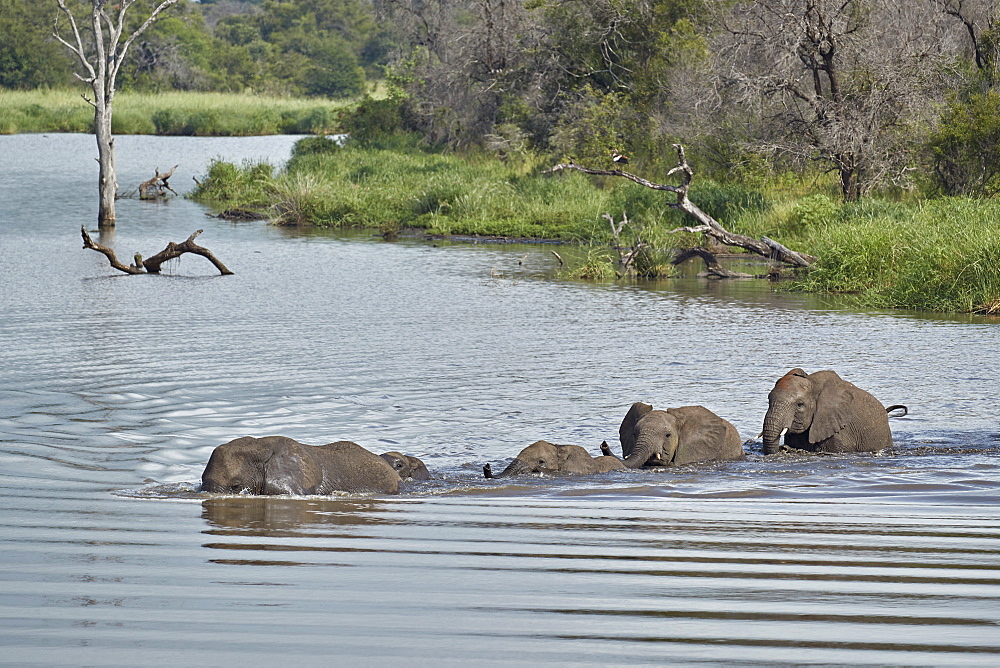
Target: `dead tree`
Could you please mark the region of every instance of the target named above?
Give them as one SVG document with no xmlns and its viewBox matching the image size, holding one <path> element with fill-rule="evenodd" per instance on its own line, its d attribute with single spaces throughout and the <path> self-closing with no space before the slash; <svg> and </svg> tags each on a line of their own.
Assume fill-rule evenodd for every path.
<svg viewBox="0 0 1000 668">
<path fill-rule="evenodd" d="M 128 274 L 161 274 L 161 265 L 168 261 L 179 257 L 185 253 L 192 253 L 205 257 L 219 270 L 221 275 L 234 275 L 209 249 L 196 244 L 194 241 L 204 230 L 197 230 L 181 243 L 170 242 L 164 250 L 149 258 L 144 260 L 140 254 L 135 254 L 133 264 L 127 266 L 118 259 L 114 250 L 104 245 L 93 241 L 86 229 L 82 225 L 81 232 L 83 240 L 83 248 L 97 251 L 105 255 L 113 268 Z"/>
<path fill-rule="evenodd" d="M 756 239 L 728 231 L 716 220 L 689 200 L 688 193 L 694 174 L 687 162 L 682 144 L 674 144 L 678 157 L 678 163 L 667 175 L 681 174 L 681 185 L 655 183 L 633 174 L 619 169 L 608 170 L 586 168 L 573 162 L 557 164 L 543 173 L 553 173 L 565 170 L 574 170 L 593 175 L 623 177 L 647 188 L 676 194 L 676 202 L 667 204 L 672 208 L 679 209 L 696 220 L 700 225 L 674 229 L 671 233 L 682 231 L 705 234 L 728 246 L 738 247 L 755 254 L 795 267 L 808 267 L 816 261 L 816 257 L 793 251 L 779 243 L 766 237 Z M 720 277 L 725 277 L 726 270 L 718 272 L 712 270 L 712 265 L 720 268 L 713 254 L 701 248 L 696 254 L 705 259 L 709 272 Z"/>
<path fill-rule="evenodd" d="M 121 39 L 126 22 L 126 12 L 137 0 L 123 0 L 112 7 L 107 0 L 87 0 L 91 6 L 90 25 L 84 29 L 85 39 L 66 0 L 56 0 L 60 11 L 68 20 L 70 31 L 66 38 L 61 35 L 57 12 L 53 36 L 74 54 L 82 67 L 84 74 L 74 73 L 77 78 L 91 86 L 93 99 L 83 96 L 94 109 L 94 131 L 98 145 L 99 191 L 98 224 L 103 227 L 113 227 L 115 223 L 115 199 L 117 192 L 116 168 L 112 124 L 113 103 L 116 90 L 116 80 L 130 46 L 159 16 L 166 9 L 180 0 L 161 0 L 142 23 L 121 43 Z"/>
<path fill-rule="evenodd" d="M 177 196 L 177 194 L 168 184 L 168 179 L 172 176 L 178 165 L 176 165 L 167 172 L 163 174 L 159 173 L 158 166 L 155 170 L 155 176 L 139 184 L 138 189 L 138 195 L 141 200 L 156 200 L 166 197 L 167 190 Z"/>
</svg>

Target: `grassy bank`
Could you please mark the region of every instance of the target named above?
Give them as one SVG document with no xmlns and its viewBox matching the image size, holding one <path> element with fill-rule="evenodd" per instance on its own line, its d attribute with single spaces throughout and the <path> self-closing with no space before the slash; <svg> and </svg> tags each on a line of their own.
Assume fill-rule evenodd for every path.
<svg viewBox="0 0 1000 668">
<path fill-rule="evenodd" d="M 700 235 L 667 233 L 676 226 L 692 224 L 668 206 L 672 197 L 619 179 L 604 181 L 572 172 L 547 177 L 539 173 L 546 165 L 531 157 L 505 163 L 486 155 L 462 156 L 350 148 L 335 149 L 328 153 L 308 153 L 303 142 L 286 169 L 279 171 L 269 165 L 215 163 L 194 196 L 222 208 L 253 208 L 266 212 L 279 224 L 377 228 L 387 233 L 412 228 L 443 235 L 481 235 L 571 241 L 592 246 L 583 265 L 573 268 L 578 276 L 602 280 L 613 279 L 616 254 L 608 247 L 612 237 L 603 213 L 611 213 L 617 222 L 625 211 L 631 221 L 623 233 L 622 244 L 631 245 L 638 238 L 655 249 L 643 259 L 645 271 L 652 276 L 670 275 L 669 249 L 701 242 Z M 791 284 L 791 289 L 853 295 L 859 305 L 883 308 L 905 308 L 960 312 L 1000 310 L 1000 202 L 954 199 L 902 202 L 874 200 L 845 205 L 834 198 L 835 184 L 766 190 L 696 181 L 690 198 L 734 232 L 756 237 L 769 236 L 788 246 L 820 257 L 820 261 Z"/>
<path fill-rule="evenodd" d="M 114 134 L 142 134 L 220 136 L 244 136 L 274 134 L 302 134 L 336 132 L 338 125 L 338 112 L 354 105 L 354 101 L 329 102 L 312 99 L 271 97 L 255 95 L 185 92 L 155 93 L 117 93 L 114 105 L 113 130 Z M 50 132 L 93 132 L 93 108 L 80 97 L 80 91 L 37 90 L 33 91 L 0 91 L 0 134 Z"/>
</svg>

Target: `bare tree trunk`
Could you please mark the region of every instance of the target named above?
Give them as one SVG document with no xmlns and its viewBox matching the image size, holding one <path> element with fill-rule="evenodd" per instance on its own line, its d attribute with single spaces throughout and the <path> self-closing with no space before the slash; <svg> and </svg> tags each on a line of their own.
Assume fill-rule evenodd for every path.
<svg viewBox="0 0 1000 668">
<path fill-rule="evenodd" d="M 70 26 L 70 32 L 66 39 L 60 34 L 57 13 L 53 36 L 76 56 L 84 72 L 74 76 L 90 85 L 94 96 L 94 100 L 83 98 L 94 107 L 94 131 L 98 147 L 99 185 L 98 225 L 102 227 L 114 227 L 116 218 L 115 207 L 117 187 L 114 141 L 112 134 L 113 101 L 116 89 L 116 79 L 130 45 L 140 35 L 157 19 L 161 12 L 180 0 L 162 0 L 139 27 L 121 44 L 126 12 L 137 0 L 124 0 L 110 8 L 108 0 L 91 0 L 91 22 L 86 44 L 71 10 L 64 0 L 56 0 L 61 13 L 65 15 Z M 108 9 L 118 12 L 115 16 L 108 13 Z"/>
<path fill-rule="evenodd" d="M 98 150 L 99 176 L 99 197 L 98 224 L 102 227 L 114 227 L 116 218 L 115 203 L 117 195 L 116 164 L 114 146 L 114 138 L 111 132 L 111 106 L 99 104 L 95 108 L 95 118 L 94 127 Z"/>
</svg>

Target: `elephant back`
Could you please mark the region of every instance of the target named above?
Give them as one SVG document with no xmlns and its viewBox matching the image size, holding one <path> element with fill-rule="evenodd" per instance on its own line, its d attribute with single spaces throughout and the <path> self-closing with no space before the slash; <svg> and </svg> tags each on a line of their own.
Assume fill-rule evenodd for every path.
<svg viewBox="0 0 1000 668">
<path fill-rule="evenodd" d="M 677 418 L 679 434 L 678 450 L 673 459 L 675 466 L 704 461 L 737 459 L 744 455 L 740 436 L 734 425 L 703 406 L 696 405 L 666 409 Z"/>
<path fill-rule="evenodd" d="M 323 482 L 318 493 L 325 494 L 336 491 L 398 493 L 400 477 L 392 467 L 380 456 L 353 442 L 347 441 L 340 441 L 316 447 L 318 457 L 322 463 L 323 473 Z"/>
</svg>

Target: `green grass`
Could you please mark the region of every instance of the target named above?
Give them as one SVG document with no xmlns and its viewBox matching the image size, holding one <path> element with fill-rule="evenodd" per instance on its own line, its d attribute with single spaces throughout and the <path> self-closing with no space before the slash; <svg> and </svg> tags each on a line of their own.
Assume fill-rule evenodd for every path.
<svg viewBox="0 0 1000 668">
<path fill-rule="evenodd" d="M 116 134 L 143 134 L 221 136 L 238 136 L 324 133 L 337 131 L 340 113 L 354 105 L 357 101 L 340 101 L 334 102 L 301 98 L 287 98 L 238 94 L 186 92 L 175 91 L 164 93 L 118 93 L 115 98 L 112 130 Z M 58 90 L 13 91 L 0 90 L 0 134 L 51 132 L 93 132 L 93 108 L 80 97 L 85 88 L 78 91 Z"/>
<path fill-rule="evenodd" d="M 597 180 L 575 172 L 547 176 L 540 173 L 547 164 L 534 157 L 504 163 L 482 153 L 466 156 L 337 147 L 330 142 L 302 141 L 285 171 L 267 165 L 215 163 L 194 196 L 223 208 L 254 208 L 265 211 L 279 224 L 377 228 L 390 233 L 407 227 L 444 235 L 475 235 L 570 241 L 591 246 L 562 275 L 601 281 L 615 279 L 617 256 L 609 247 L 611 236 L 604 212 L 619 221 L 624 210 L 631 221 L 622 234 L 622 244 L 630 247 L 639 238 L 651 248 L 636 264 L 640 275 L 652 278 L 672 275 L 669 249 L 701 243 L 701 234 L 669 234 L 671 229 L 692 223 L 668 206 L 673 197 L 623 180 Z M 738 185 L 696 181 L 690 198 L 734 232 L 754 237 L 768 236 L 794 249 L 819 257 L 818 263 L 785 286 L 795 290 L 852 295 L 859 306 L 966 312 L 1000 312 L 1000 201 L 955 198 L 906 202 L 872 199 L 848 205 L 837 200 L 835 184 L 815 181 L 810 188 L 796 187 L 766 192 Z"/>
</svg>

